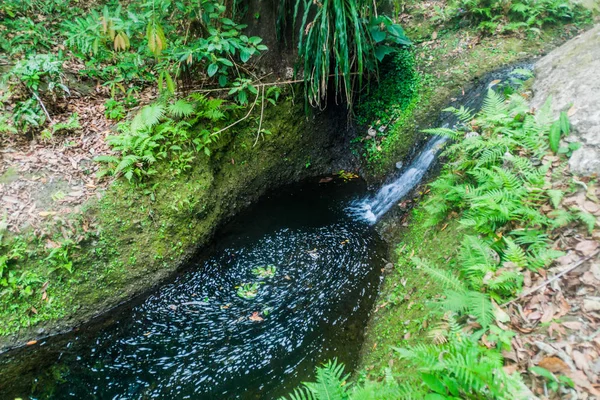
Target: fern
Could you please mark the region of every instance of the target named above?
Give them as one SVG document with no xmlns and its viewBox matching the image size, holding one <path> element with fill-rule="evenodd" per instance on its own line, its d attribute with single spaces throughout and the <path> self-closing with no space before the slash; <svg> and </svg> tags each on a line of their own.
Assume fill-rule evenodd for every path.
<svg viewBox="0 0 600 400">
<path fill-rule="evenodd" d="M 589 233 L 591 234 L 593 230 L 597 223 L 597 220 L 595 216 L 584 211 L 580 210 L 576 210 L 575 212 L 574 210 L 575 218 L 576 218 L 585 224 L 587 228 Z"/>
<path fill-rule="evenodd" d="M 337 360 L 328 361 L 328 362 L 321 367 L 317 369 L 316 378 L 316 382 L 304 382 L 302 387 L 296 389 L 290 394 L 288 398 L 282 396 L 281 400 L 315 400 L 345 400 L 349 398 L 348 391 L 349 385 L 346 385 L 346 381 L 350 376 L 350 374 L 344 374 L 344 365 L 337 362 Z"/>
<path fill-rule="evenodd" d="M 184 100 L 180 99 L 173 103 L 168 106 L 168 112 L 173 116 L 178 118 L 187 117 L 191 116 L 195 111 L 194 105 Z"/>
</svg>

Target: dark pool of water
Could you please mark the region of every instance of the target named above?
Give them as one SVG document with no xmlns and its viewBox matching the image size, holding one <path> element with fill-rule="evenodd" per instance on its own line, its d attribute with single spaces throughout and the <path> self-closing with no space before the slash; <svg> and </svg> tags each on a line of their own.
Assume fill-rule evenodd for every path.
<svg viewBox="0 0 600 400">
<path fill-rule="evenodd" d="M 345 210 L 349 203 L 365 193 L 364 183 L 358 182 L 321 184 L 310 182 L 284 189 L 267 197 L 238 217 L 218 234 L 210 249 L 200 254 L 186 271 L 133 305 L 120 310 L 100 323 L 92 324 L 77 332 L 0 357 L 0 393 L 2 398 L 103 399 L 272 399 L 285 394 L 300 382 L 311 378 L 316 365 L 335 356 L 352 368 L 358 357 L 364 331 L 379 285 L 385 247 L 372 228 L 366 224 L 352 219 Z M 236 287 L 244 283 L 260 283 L 256 298 L 249 300 L 238 296 Z M 275 265 L 276 273 L 272 278 L 258 279 L 251 270 L 264 265 Z M 255 322 L 250 319 L 253 314 L 264 320 Z"/>
</svg>

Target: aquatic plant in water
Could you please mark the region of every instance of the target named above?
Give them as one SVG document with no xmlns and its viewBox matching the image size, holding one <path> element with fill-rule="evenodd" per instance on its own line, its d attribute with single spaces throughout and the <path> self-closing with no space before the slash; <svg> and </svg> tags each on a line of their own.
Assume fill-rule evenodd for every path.
<svg viewBox="0 0 600 400">
<path fill-rule="evenodd" d="M 268 265 L 264 266 L 260 266 L 253 269 L 252 268 L 252 273 L 258 278 L 263 279 L 272 278 L 275 274 L 277 269 L 275 266 L 271 265 Z"/>
<path fill-rule="evenodd" d="M 261 285 L 258 283 L 244 283 L 238 287 L 237 290 L 237 295 L 242 298 L 250 300 L 255 298 L 257 296 L 259 287 Z"/>
</svg>

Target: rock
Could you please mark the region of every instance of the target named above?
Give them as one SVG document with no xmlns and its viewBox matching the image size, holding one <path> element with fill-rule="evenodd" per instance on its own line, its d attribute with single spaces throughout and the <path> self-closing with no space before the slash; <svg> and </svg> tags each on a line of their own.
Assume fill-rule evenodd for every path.
<svg viewBox="0 0 600 400">
<path fill-rule="evenodd" d="M 590 312 L 591 311 L 600 311 L 600 298 L 596 297 L 589 297 L 583 300 L 583 307 L 586 311 Z"/>
<path fill-rule="evenodd" d="M 531 105 L 538 110 L 550 96 L 552 100 L 552 109 L 555 113 L 568 110 L 573 131 L 569 140 L 582 143 L 582 147 L 574 152 L 569 162 L 570 167 L 573 172 L 580 175 L 600 174 L 600 95 L 600 73 L 600 24 L 592 29 L 569 41 L 542 58 L 536 63 L 535 70 L 536 78 L 533 85 L 534 96 Z"/>
<path fill-rule="evenodd" d="M 403 167 L 403 163 L 404 162 L 400 161 L 395 164 L 395 165 L 397 169 L 401 169 Z"/>
<path fill-rule="evenodd" d="M 600 11 L 600 1 L 596 0 L 573 0 L 573 2 L 591 11 L 596 12 Z"/>
</svg>

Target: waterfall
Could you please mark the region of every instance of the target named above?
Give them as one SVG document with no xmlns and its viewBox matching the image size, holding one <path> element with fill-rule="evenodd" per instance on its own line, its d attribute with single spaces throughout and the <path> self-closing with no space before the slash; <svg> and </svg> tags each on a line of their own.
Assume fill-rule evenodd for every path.
<svg viewBox="0 0 600 400">
<path fill-rule="evenodd" d="M 410 192 L 422 179 L 433 163 L 436 157 L 443 145 L 448 139 L 445 137 L 436 137 L 430 139 L 419 154 L 397 179 L 390 183 L 384 186 L 374 195 L 357 202 L 351 207 L 351 212 L 359 218 L 367 221 L 373 224 L 395 204 Z"/>
</svg>

